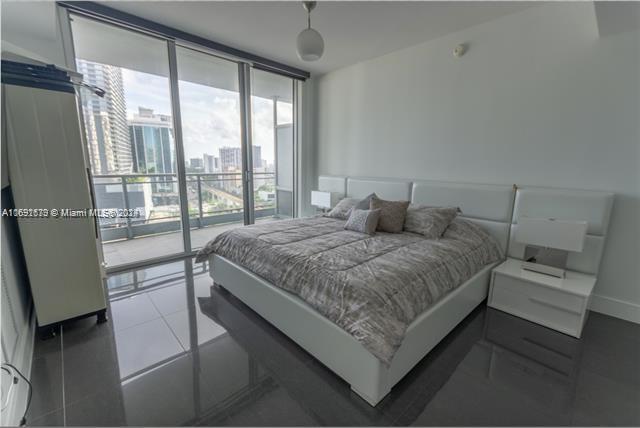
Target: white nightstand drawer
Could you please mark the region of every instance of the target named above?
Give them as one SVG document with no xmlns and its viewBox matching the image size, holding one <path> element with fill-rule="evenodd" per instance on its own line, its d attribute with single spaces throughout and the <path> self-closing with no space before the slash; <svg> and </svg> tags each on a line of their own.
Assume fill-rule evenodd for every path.
<svg viewBox="0 0 640 428">
<path fill-rule="evenodd" d="M 584 301 L 583 297 L 542 286 L 531 282 L 516 278 L 508 277 L 496 273 L 495 282 L 496 287 L 505 287 L 512 291 L 524 294 L 531 297 L 535 301 L 541 304 L 545 304 L 550 307 L 556 307 L 569 312 L 582 313 Z"/>
<path fill-rule="evenodd" d="M 572 335 L 579 336 L 581 330 L 585 301 L 582 297 L 544 287 L 511 277 L 495 274 L 493 289 L 491 297 L 490 306 L 524 317 L 533 321 Z"/>
</svg>

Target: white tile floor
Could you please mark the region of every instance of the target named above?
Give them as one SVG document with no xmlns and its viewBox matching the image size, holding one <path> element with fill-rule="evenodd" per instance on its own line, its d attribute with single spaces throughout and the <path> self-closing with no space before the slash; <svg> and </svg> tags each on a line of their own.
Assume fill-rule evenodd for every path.
<svg viewBox="0 0 640 428">
<path fill-rule="evenodd" d="M 164 319 L 158 318 L 126 329 L 115 332 L 115 340 L 118 353 L 118 360 L 121 379 L 125 378 L 133 374 L 141 371 L 153 365 L 164 361 L 185 351 L 173 333 L 168 327 Z"/>
<path fill-rule="evenodd" d="M 163 316 L 177 312 L 187 310 L 187 300 L 184 285 L 173 285 L 175 286 L 170 286 L 151 291 L 147 293 L 154 305 Z"/>
<path fill-rule="evenodd" d="M 147 293 L 143 293 L 113 302 L 112 301 L 111 308 L 115 331 L 119 331 L 162 317 L 150 299 Z"/>
<path fill-rule="evenodd" d="M 169 326 L 185 350 L 190 349 L 190 337 L 189 310 L 185 310 L 173 313 L 164 317 Z M 219 336 L 226 333 L 225 329 L 215 323 L 198 309 L 196 312 L 198 345 L 202 345 L 207 342 L 214 339 Z"/>
<path fill-rule="evenodd" d="M 154 287 L 131 296 L 111 300 L 111 309 L 114 326 L 114 332 L 121 378 L 125 378 L 191 350 L 189 315 L 186 284 L 183 279 L 158 287 Z M 199 305 L 195 305 L 198 345 L 202 345 L 222 335 L 227 331 L 201 312 Z M 207 272 L 193 276 L 194 297 L 209 297 L 212 281 Z M 145 276 L 149 282 L 155 276 L 146 271 L 147 275 L 139 272 L 137 276 Z M 166 272 L 158 271 L 160 275 Z"/>
</svg>

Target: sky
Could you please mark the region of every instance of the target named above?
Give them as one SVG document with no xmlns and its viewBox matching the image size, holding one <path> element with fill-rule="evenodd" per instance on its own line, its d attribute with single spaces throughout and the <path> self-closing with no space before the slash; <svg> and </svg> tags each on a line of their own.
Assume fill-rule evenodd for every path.
<svg viewBox="0 0 640 428">
<path fill-rule="evenodd" d="M 185 159 L 202 158 L 203 154 L 219 156 L 218 148 L 226 146 L 240 147 L 240 122 L 239 93 L 184 81 L 180 81 L 179 86 Z M 171 115 L 170 93 L 168 78 L 123 68 L 123 81 L 128 119 L 138 112 L 138 107 L 152 108 L 158 114 Z M 262 147 L 262 158 L 269 163 L 274 163 L 273 105 L 271 100 L 252 96 L 252 111 L 253 145 Z M 280 119 L 290 121 L 292 113 L 290 104 L 279 103 Z"/>
</svg>

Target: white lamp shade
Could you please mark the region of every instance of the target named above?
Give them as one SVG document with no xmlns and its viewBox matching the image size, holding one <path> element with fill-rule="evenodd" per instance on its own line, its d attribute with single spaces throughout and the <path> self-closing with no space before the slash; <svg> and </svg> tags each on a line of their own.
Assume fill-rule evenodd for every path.
<svg viewBox="0 0 640 428">
<path fill-rule="evenodd" d="M 519 217 L 515 237 L 517 242 L 544 247 L 579 252 L 583 251 L 587 228 L 587 221 L 582 221 L 562 220 L 546 218 L 523 217 Z"/>
<path fill-rule="evenodd" d="M 337 204 L 339 200 L 341 195 L 335 192 L 317 191 L 311 191 L 311 205 L 322 208 L 333 208 Z"/>
<path fill-rule="evenodd" d="M 312 28 L 307 28 L 300 33 L 297 38 L 297 53 L 300 58 L 305 61 L 316 61 L 322 56 L 324 49 L 324 42 L 322 37 L 319 32 Z"/>
</svg>

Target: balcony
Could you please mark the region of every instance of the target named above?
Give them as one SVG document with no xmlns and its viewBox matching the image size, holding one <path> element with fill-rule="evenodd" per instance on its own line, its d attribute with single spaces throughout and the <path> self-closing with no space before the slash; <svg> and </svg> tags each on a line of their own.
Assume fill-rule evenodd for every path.
<svg viewBox="0 0 640 428">
<path fill-rule="evenodd" d="M 123 175 L 93 175 L 96 208 L 135 210 L 135 217 L 100 218 L 99 222 L 105 260 L 108 268 L 183 252 L 179 196 L 176 174 L 127 174 Z M 225 173 L 187 173 L 187 195 L 192 249 L 200 248 L 220 233 L 243 224 L 243 218 L 242 173 Z M 274 172 L 254 172 L 254 201 L 256 222 L 292 216 L 291 191 L 276 188 Z"/>
</svg>

